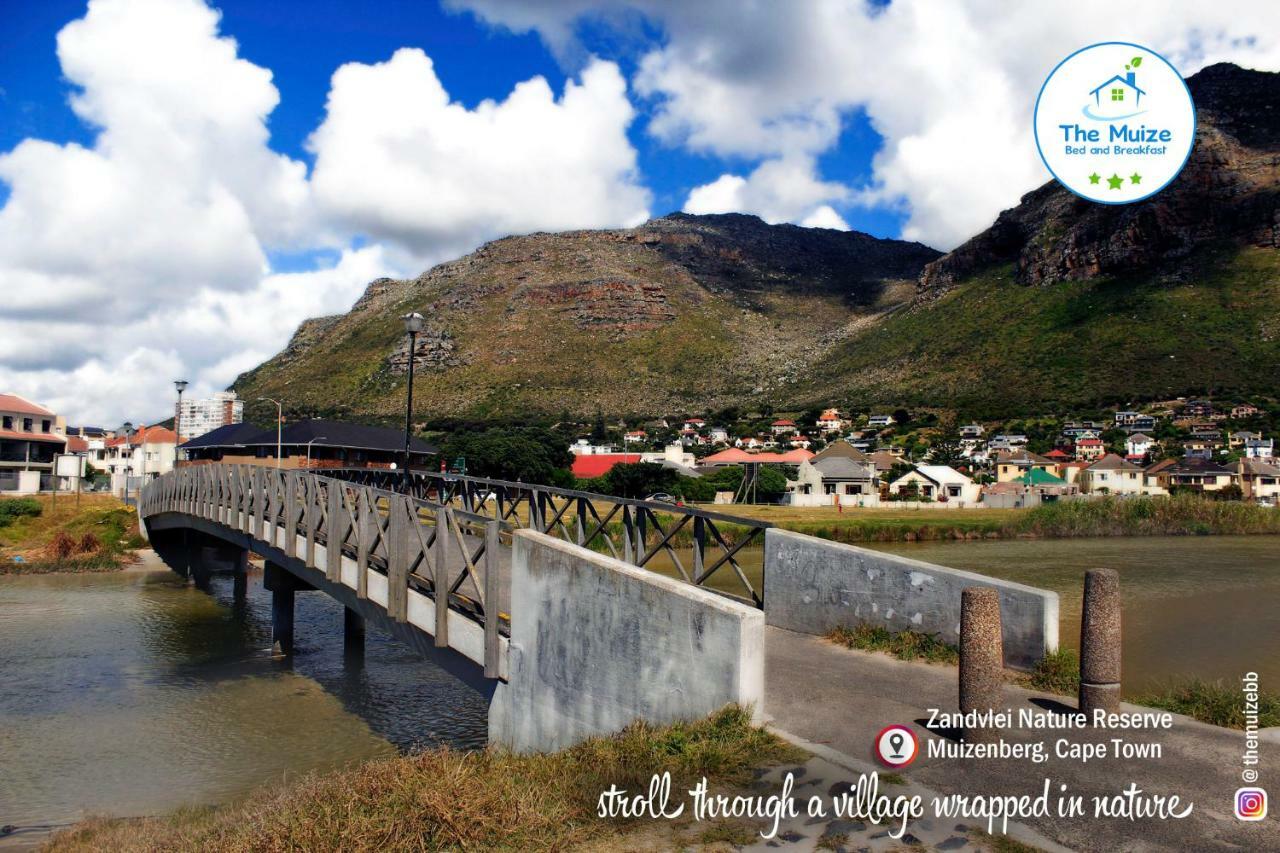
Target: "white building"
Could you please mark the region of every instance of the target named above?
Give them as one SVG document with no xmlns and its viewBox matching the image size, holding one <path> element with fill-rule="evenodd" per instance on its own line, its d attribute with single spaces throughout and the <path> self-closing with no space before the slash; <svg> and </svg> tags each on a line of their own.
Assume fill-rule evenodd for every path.
<svg viewBox="0 0 1280 853">
<path fill-rule="evenodd" d="M 949 466 L 935 465 L 921 465 L 891 483 L 889 489 L 891 494 L 898 494 L 915 492 L 923 500 L 955 501 L 963 505 L 977 503 L 981 495 L 981 487 L 970 478 Z"/>
<path fill-rule="evenodd" d="M 1155 450 L 1158 443 L 1151 437 L 1142 433 L 1135 433 L 1128 436 L 1126 440 L 1126 454 L 1130 457 L 1140 457 L 1145 456 Z"/>
<path fill-rule="evenodd" d="M 243 418 L 243 402 L 238 399 L 236 392 L 217 392 L 208 398 L 193 400 L 183 399 L 180 410 L 180 420 L 177 427 L 183 441 L 198 437 L 225 425 L 241 423 Z"/>
<path fill-rule="evenodd" d="M 111 477 L 111 492 L 122 497 L 136 489 L 140 481 L 150 481 L 174 469 L 177 443 L 175 433 L 171 430 L 156 426 L 143 426 L 131 433 L 107 439 L 105 466 Z"/>
<path fill-rule="evenodd" d="M 1145 471 L 1142 467 L 1112 453 L 1107 453 L 1080 472 L 1080 487 L 1084 492 L 1118 495 L 1136 495 L 1145 493 L 1146 489 Z"/>
</svg>

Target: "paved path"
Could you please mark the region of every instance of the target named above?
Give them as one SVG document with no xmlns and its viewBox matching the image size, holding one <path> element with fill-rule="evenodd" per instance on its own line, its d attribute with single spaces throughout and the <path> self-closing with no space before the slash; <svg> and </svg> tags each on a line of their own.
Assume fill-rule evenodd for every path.
<svg viewBox="0 0 1280 853">
<path fill-rule="evenodd" d="M 895 722 L 911 726 L 921 741 L 920 759 L 900 773 L 911 781 L 945 793 L 1039 794 L 1047 777 L 1086 797 L 1120 792 L 1133 782 L 1150 793 L 1175 794 L 1196 805 L 1190 817 L 1181 820 L 1067 819 L 1026 819 L 1027 824 L 1060 844 L 1082 851 L 1280 850 L 1280 825 L 1273 816 L 1260 823 L 1244 823 L 1234 819 L 1232 799 L 1240 781 L 1243 733 L 1210 726 L 1177 716 L 1172 730 L 1124 732 L 1084 729 L 1043 731 L 1011 730 L 1005 738 L 1011 742 L 1046 741 L 1050 751 L 1059 737 L 1080 743 L 1109 742 L 1114 737 L 1161 743 L 1164 755 L 1158 759 L 1098 759 L 1084 764 L 1063 758 L 1036 765 L 1025 759 L 951 759 L 927 757 L 926 743 L 940 737 L 923 726 L 930 707 L 956 711 L 956 671 L 955 667 L 902 662 L 883 655 L 848 650 L 816 637 L 770 628 L 767 632 L 766 694 L 765 711 L 776 727 L 859 760 L 870 760 L 872 740 L 883 727 Z M 1260 786 L 1280 787 L 1280 737 L 1268 731 L 1261 746 Z M 1061 708 L 1061 698 L 1009 686 L 1005 694 L 1011 708 Z M 1150 710 L 1126 705 L 1125 710 Z"/>
</svg>

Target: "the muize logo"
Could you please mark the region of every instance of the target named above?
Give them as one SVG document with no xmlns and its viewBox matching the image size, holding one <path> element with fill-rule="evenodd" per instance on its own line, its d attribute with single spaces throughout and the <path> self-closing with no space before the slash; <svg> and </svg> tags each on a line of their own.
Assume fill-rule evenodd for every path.
<svg viewBox="0 0 1280 853">
<path fill-rule="evenodd" d="M 1194 144 L 1195 112 L 1190 94 L 1179 72 L 1166 60 L 1147 48 L 1130 43 L 1110 42 L 1088 46 L 1068 56 L 1049 74 L 1036 101 L 1034 119 L 1035 138 L 1043 161 L 1057 180 L 1073 192 L 1094 202 L 1117 204 L 1140 201 L 1163 189 L 1183 168 Z"/>
</svg>

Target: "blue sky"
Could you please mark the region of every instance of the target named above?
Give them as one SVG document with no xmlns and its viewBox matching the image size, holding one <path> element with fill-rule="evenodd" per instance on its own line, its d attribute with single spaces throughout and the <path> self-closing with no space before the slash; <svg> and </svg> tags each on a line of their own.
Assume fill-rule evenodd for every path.
<svg viewBox="0 0 1280 853">
<path fill-rule="evenodd" d="M 1218 60 L 1266 70 L 1280 70 L 1280 21 L 1270 0 L 1211 5 L 1195 0 L 1136 0 L 1118 19 L 1109 0 L 1063 0 L 1003 5 L 987 0 L 794 0 L 442 0 L 307 0 L 0 0 L 0 391 L 18 392 L 82 422 L 142 422 L 167 409 L 174 377 L 187 378 L 196 396 L 221 388 L 279 351 L 306 317 L 344 312 L 377 276 L 409 277 L 507 234 L 629 226 L 672 211 L 753 213 L 772 223 L 859 230 L 951 250 L 1050 177 L 1035 149 L 1030 122 L 1036 91 L 1056 62 L 1082 46 L 1106 39 L 1147 44 L 1187 74 Z"/>
<path fill-rule="evenodd" d="M 540 74 L 558 91 L 563 88 L 567 73 L 536 33 L 519 34 L 481 21 L 468 12 L 449 12 L 429 0 L 384 0 L 370 5 L 335 0 L 223 0 L 214 4 L 222 13 L 221 31 L 239 42 L 241 56 L 272 71 L 282 100 L 269 119 L 272 148 L 309 164 L 315 159 L 304 147 L 305 139 L 322 122 L 331 73 L 345 62 L 381 63 L 402 47 L 421 47 L 435 62 L 438 75 L 452 97 L 470 108 L 485 99 L 505 97 L 516 83 Z M 55 52 L 56 34 L 66 23 L 84 14 L 84 0 L 0 1 L 0 151 L 8 150 L 27 137 L 91 145 L 95 131 L 74 115 L 66 100 L 73 87 L 62 75 Z M 653 195 L 652 212 L 657 215 L 680 209 L 692 188 L 715 180 L 723 171 L 748 167 L 755 158 L 711 156 L 661 142 L 646 132 L 645 111 L 650 101 L 631 93 L 642 115 L 627 131 L 638 154 L 641 177 Z M 820 166 L 824 178 L 860 185 L 871 177 L 871 158 L 883 142 L 862 111 L 846 115 L 837 143 L 821 155 Z M 589 25 L 578 28 L 585 51 L 615 60 L 630 79 L 642 48 L 662 40 L 661 30 L 646 28 L 644 42 Z M 899 237 L 905 216 L 899 206 L 834 205 L 851 228 L 883 237 Z M 286 269 L 297 265 L 295 259 L 278 254 Z M 7 191 L 0 182 L 0 201 Z"/>
</svg>

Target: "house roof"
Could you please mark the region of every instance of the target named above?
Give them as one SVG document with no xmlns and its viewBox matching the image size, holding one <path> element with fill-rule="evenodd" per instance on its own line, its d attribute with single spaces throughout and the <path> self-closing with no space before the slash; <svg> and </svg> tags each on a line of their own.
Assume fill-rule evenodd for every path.
<svg viewBox="0 0 1280 853">
<path fill-rule="evenodd" d="M 795 426 L 795 421 L 788 419 L 778 419 L 773 421 L 771 425 L 774 426 Z"/>
<path fill-rule="evenodd" d="M 1076 441 L 1076 446 L 1101 446 L 1103 443 L 1101 439 L 1097 438 L 1081 438 Z"/>
<path fill-rule="evenodd" d="M 842 438 L 833 442 L 815 455 L 814 461 L 835 456 L 845 457 L 861 463 L 869 462 L 869 456 Z"/>
<path fill-rule="evenodd" d="M 250 423 L 236 423 L 222 426 L 212 430 L 198 437 L 190 439 L 182 444 L 183 448 L 189 450 L 204 448 L 225 447 L 242 447 L 248 444 L 255 444 L 266 435 L 266 431 L 261 429 Z M 269 438 L 274 444 L 275 434 L 273 429 Z"/>
<path fill-rule="evenodd" d="M 1113 453 L 1108 453 L 1089 466 L 1087 470 L 1093 470 L 1106 471 L 1110 470 L 1129 471 L 1142 471 L 1141 466 L 1135 464 Z"/>
<path fill-rule="evenodd" d="M 1264 460 L 1254 457 L 1247 457 L 1240 460 L 1242 469 L 1241 473 L 1266 476 L 1280 476 L 1280 466 Z"/>
<path fill-rule="evenodd" d="M 583 479 L 602 476 L 618 464 L 632 464 L 639 463 L 642 459 L 641 454 L 617 453 L 619 454 L 585 454 L 575 455 L 573 461 L 571 469 L 574 476 Z"/>
<path fill-rule="evenodd" d="M 1118 82 L 1133 89 L 1141 94 L 1146 94 L 1144 90 L 1137 86 L 1135 82 L 1117 74 L 1112 77 L 1090 91 L 1089 94 L 1095 94 L 1101 89 L 1115 82 Z"/>
<path fill-rule="evenodd" d="M 1069 458 L 1069 455 L 1064 451 L 1059 448 L 1054 448 L 1054 449 L 1045 454 L 1045 457 L 1049 459 L 1060 459 L 1065 460 Z"/>
<path fill-rule="evenodd" d="M 809 460 L 811 465 L 821 473 L 824 479 L 855 479 L 866 480 L 873 479 L 875 475 L 873 469 L 846 456 L 830 456 L 825 458 Z"/>
<path fill-rule="evenodd" d="M 878 450 L 868 455 L 868 459 L 873 463 L 878 470 L 888 470 L 901 461 L 888 451 L 882 450 Z"/>
<path fill-rule="evenodd" d="M 1136 442 L 1142 441 L 1151 442 L 1155 441 L 1152 437 L 1140 432 L 1128 435 L 1127 441 Z"/>
<path fill-rule="evenodd" d="M 54 433 L 37 433 L 7 430 L 0 430 L 0 438 L 31 441 L 65 444 L 66 438 L 60 434 Z"/>
<path fill-rule="evenodd" d="M 9 393 L 0 393 L 0 411 L 12 412 L 24 414 L 53 417 L 53 412 L 25 398 L 11 392 Z"/>
<path fill-rule="evenodd" d="M 1210 460 L 1196 457 L 1189 457 L 1177 461 L 1167 468 L 1167 472 L 1172 474 L 1225 475 L 1235 473 L 1228 469 Z"/>
<path fill-rule="evenodd" d="M 290 446 L 298 446 L 310 443 L 315 447 L 333 447 L 365 450 L 404 451 L 404 434 L 402 430 L 335 421 L 309 419 L 287 424 L 280 434 L 280 444 Z M 216 447 L 274 446 L 277 440 L 276 429 L 261 429 L 246 423 L 225 425 L 181 445 L 187 450 Z M 437 448 L 414 436 L 409 443 L 412 453 L 429 454 L 438 452 Z"/>
<path fill-rule="evenodd" d="M 919 465 L 915 468 L 930 479 L 937 483 L 954 482 L 958 481 L 971 482 L 969 477 L 949 466 L 941 465 Z"/>
<path fill-rule="evenodd" d="M 134 445 L 140 445 L 144 443 L 159 444 L 177 444 L 177 437 L 173 430 L 158 426 L 148 426 L 144 425 L 129 437 L 129 444 Z"/>
<path fill-rule="evenodd" d="M 1013 482 L 1034 486 L 1043 485 L 1066 485 L 1066 481 L 1041 469 L 1033 468 L 1026 473 L 1014 479 Z"/>
<path fill-rule="evenodd" d="M 1036 465 L 1053 464 L 1053 460 L 1038 455 L 1025 450 L 1019 450 L 1017 451 L 999 451 L 997 455 L 997 462 L 1003 464 L 1019 464 Z"/>
<path fill-rule="evenodd" d="M 79 435 L 67 436 L 66 448 L 68 452 L 74 453 L 87 451 L 89 447 L 88 441 Z"/>
<path fill-rule="evenodd" d="M 703 465 L 714 464 L 734 464 L 755 463 L 778 464 L 795 464 L 812 459 L 815 454 L 803 449 L 795 449 L 780 453 L 748 453 L 738 448 L 729 448 L 715 454 L 709 455 L 702 460 Z"/>
</svg>

